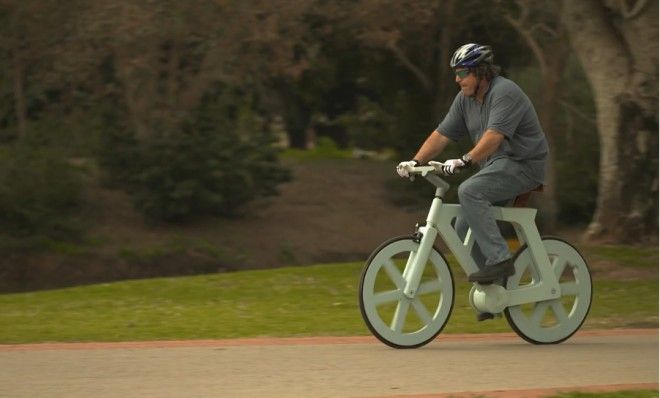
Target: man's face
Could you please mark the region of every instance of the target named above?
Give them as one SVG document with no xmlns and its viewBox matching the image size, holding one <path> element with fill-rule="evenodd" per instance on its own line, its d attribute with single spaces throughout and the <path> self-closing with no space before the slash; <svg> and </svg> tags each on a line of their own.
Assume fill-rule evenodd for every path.
<svg viewBox="0 0 660 398">
<path fill-rule="evenodd" d="M 477 91 L 478 83 L 476 76 L 472 73 L 466 68 L 457 68 L 455 71 L 455 80 L 461 88 L 461 90 L 466 97 L 470 97 L 475 96 Z"/>
</svg>

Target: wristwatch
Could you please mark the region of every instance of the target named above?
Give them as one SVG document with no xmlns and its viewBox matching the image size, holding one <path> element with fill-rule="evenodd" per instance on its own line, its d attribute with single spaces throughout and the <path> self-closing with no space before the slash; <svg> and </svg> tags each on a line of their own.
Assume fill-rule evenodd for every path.
<svg viewBox="0 0 660 398">
<path fill-rule="evenodd" d="M 471 166 L 472 162 L 472 159 L 470 155 L 466 153 L 466 154 L 463 155 L 461 159 L 464 162 L 465 166 L 466 167 L 467 167 Z"/>
</svg>

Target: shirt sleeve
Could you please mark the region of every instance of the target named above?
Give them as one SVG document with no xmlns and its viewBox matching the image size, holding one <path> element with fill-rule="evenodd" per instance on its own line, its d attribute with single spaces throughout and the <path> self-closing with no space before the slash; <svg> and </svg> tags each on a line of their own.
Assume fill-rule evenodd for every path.
<svg viewBox="0 0 660 398">
<path fill-rule="evenodd" d="M 467 129 L 463 115 L 463 111 L 461 101 L 462 95 L 459 93 L 455 98 L 448 112 L 436 129 L 437 132 L 455 141 L 458 141 L 464 137 L 467 133 Z"/>
<path fill-rule="evenodd" d="M 487 129 L 492 129 L 504 135 L 508 138 L 512 138 L 524 115 L 527 110 L 524 102 L 511 93 L 509 93 L 494 99 L 489 113 L 489 117 L 487 125 Z"/>
</svg>

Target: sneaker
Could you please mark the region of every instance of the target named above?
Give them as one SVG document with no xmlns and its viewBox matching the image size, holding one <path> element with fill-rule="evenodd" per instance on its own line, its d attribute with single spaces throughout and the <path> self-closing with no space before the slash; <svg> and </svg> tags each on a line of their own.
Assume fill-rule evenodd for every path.
<svg viewBox="0 0 660 398">
<path fill-rule="evenodd" d="M 511 259 L 509 259 L 490 266 L 487 266 L 476 272 L 470 275 L 468 279 L 471 282 L 475 282 L 485 284 L 491 284 L 496 281 L 507 277 L 515 274 L 515 268 L 513 264 Z"/>
</svg>

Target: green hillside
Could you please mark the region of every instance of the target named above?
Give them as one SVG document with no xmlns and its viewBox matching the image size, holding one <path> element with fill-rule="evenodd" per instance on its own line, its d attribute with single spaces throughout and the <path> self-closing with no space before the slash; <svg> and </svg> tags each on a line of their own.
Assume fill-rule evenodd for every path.
<svg viewBox="0 0 660 398">
<path fill-rule="evenodd" d="M 357 285 L 362 264 L 358 263 L 336 263 L 322 265 L 172 278 L 164 278 L 129 281 L 31 293 L 0 295 L 0 343 L 17 343 L 67 341 L 123 341 L 177 339 L 209 339 L 266 336 L 368 335 L 357 306 Z M 594 303 L 584 328 L 658 327 L 658 278 L 621 280 L 599 277 L 594 279 Z M 504 318 L 478 324 L 467 300 L 470 285 L 457 269 L 456 305 L 444 333 L 478 333 L 511 331 Z"/>
</svg>

